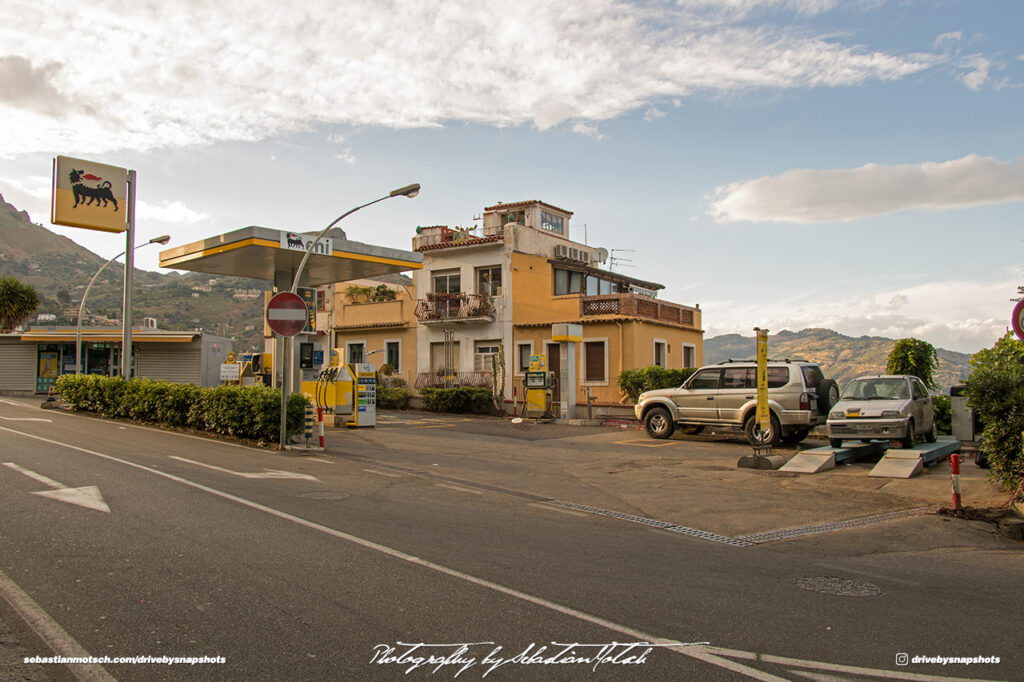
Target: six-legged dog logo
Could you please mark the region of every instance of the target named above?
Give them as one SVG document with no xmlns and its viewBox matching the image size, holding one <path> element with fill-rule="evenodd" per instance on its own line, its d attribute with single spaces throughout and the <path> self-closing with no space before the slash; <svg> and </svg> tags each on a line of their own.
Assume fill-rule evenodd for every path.
<svg viewBox="0 0 1024 682">
<path fill-rule="evenodd" d="M 92 187 L 85 185 L 84 179 L 94 182 L 103 180 L 102 178 L 81 170 L 72 169 L 69 175 L 75 200 L 73 208 L 80 204 L 91 205 L 95 199 L 96 206 L 107 206 L 110 201 L 114 206 L 114 211 L 118 211 L 118 203 L 111 190 L 111 181 L 103 181 Z"/>
</svg>

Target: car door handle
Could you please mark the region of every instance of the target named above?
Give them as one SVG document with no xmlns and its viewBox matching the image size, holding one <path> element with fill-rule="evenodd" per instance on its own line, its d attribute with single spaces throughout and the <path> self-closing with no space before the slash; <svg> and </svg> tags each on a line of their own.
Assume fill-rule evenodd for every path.
<svg viewBox="0 0 1024 682">
<path fill-rule="evenodd" d="M 755 396 L 751 395 L 749 395 L 744 398 L 748 400 L 754 399 Z"/>
<path fill-rule="evenodd" d="M 710 400 L 714 400 L 714 396 L 709 396 L 705 399 Z"/>
</svg>

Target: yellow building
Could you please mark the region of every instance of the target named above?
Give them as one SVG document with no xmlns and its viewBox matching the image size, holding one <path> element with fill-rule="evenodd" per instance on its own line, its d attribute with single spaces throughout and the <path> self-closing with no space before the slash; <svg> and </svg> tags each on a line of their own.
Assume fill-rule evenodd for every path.
<svg viewBox="0 0 1024 682">
<path fill-rule="evenodd" d="M 617 381 L 620 370 L 656 365 L 672 368 L 700 366 L 704 358 L 700 307 L 676 304 L 656 298 L 662 285 L 603 269 L 608 251 L 569 240 L 570 212 L 539 200 L 485 207 L 482 226 L 472 230 L 439 226 L 417 228 L 412 250 L 423 254 L 424 268 L 414 273 L 412 286 L 388 285 L 396 290 L 396 301 L 354 302 L 344 294 L 352 283 L 336 284 L 333 329 L 335 347 L 344 347 L 380 366 L 387 361 L 410 386 L 466 385 L 493 386 L 492 357 L 504 356 L 504 397 L 509 407 L 523 400 L 522 380 L 532 354 L 545 354 L 551 371 L 559 372 L 558 344 L 551 341 L 553 323 L 581 324 L 584 338 L 576 347 L 576 400 L 578 416 L 585 416 L 588 392 L 594 399 L 595 415 L 622 403 Z M 379 350 L 381 359 L 367 356 Z"/>
</svg>

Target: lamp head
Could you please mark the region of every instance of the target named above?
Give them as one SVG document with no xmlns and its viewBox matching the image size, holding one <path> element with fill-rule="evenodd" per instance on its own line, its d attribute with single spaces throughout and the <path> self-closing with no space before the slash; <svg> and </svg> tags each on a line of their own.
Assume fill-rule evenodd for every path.
<svg viewBox="0 0 1024 682">
<path fill-rule="evenodd" d="M 420 190 L 420 183 L 416 183 L 394 190 L 390 192 L 390 197 L 403 196 L 411 198 L 417 196 Z"/>
<path fill-rule="evenodd" d="M 168 235 L 162 235 L 164 236 L 157 237 L 150 240 L 149 239 L 149 243 L 158 243 L 162 245 L 166 245 L 170 241 L 171 237 Z"/>
</svg>

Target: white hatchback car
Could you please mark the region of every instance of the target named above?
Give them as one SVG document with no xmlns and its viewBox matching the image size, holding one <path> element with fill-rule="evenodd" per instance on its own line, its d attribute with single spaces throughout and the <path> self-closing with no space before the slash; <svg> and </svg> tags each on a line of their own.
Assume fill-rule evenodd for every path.
<svg viewBox="0 0 1024 682">
<path fill-rule="evenodd" d="M 917 436 L 923 435 L 928 442 L 936 442 L 936 428 L 932 399 L 923 383 L 918 377 L 906 375 L 881 375 L 861 377 L 851 381 L 844 390 L 839 401 L 830 410 L 826 426 L 831 447 L 840 447 L 844 439 L 869 440 L 873 439 L 898 440 L 902 448 L 911 448 Z"/>
</svg>

